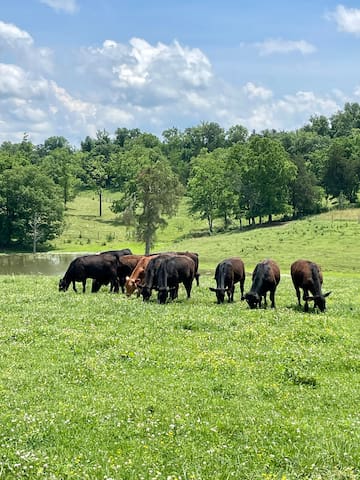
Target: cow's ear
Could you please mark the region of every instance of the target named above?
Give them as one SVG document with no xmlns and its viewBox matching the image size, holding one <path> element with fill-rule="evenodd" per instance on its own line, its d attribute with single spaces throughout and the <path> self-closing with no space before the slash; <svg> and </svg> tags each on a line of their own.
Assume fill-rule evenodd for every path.
<svg viewBox="0 0 360 480">
<path fill-rule="evenodd" d="M 216 289 L 212 287 L 209 287 L 209 290 L 213 292 L 216 292 Z"/>
<path fill-rule="evenodd" d="M 322 296 L 327 297 L 332 293 L 332 292 L 330 291 L 328 292 Z"/>
<path fill-rule="evenodd" d="M 135 285 L 139 286 L 141 281 L 138 277 L 134 282 Z"/>
</svg>

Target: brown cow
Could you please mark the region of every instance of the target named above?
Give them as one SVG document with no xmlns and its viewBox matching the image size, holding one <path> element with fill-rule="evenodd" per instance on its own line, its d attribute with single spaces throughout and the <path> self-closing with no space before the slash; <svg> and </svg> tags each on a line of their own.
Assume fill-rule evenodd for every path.
<svg viewBox="0 0 360 480">
<path fill-rule="evenodd" d="M 308 301 L 314 301 L 314 308 L 317 307 L 323 312 L 326 308 L 326 302 L 325 298 L 330 295 L 330 291 L 323 295 L 321 291 L 323 280 L 323 276 L 320 268 L 316 263 L 306 260 L 301 259 L 294 262 L 291 266 L 291 276 L 298 300 L 298 305 L 301 306 L 300 297 L 300 287 L 303 291 L 303 300 L 305 301 L 304 310 L 306 313 L 309 309 Z M 309 291 L 311 292 L 312 296 L 309 296 Z"/>
<path fill-rule="evenodd" d="M 145 270 L 148 264 L 152 258 L 155 258 L 159 255 L 147 255 L 140 258 L 135 268 L 132 272 L 131 275 L 126 277 L 125 287 L 126 295 L 131 296 L 136 290 L 139 297 L 140 293 L 138 286 L 144 278 L 145 274 Z"/>
</svg>

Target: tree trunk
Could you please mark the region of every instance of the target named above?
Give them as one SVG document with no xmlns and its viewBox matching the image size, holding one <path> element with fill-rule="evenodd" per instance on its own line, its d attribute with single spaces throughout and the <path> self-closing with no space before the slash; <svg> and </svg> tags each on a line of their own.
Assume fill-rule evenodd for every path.
<svg viewBox="0 0 360 480">
<path fill-rule="evenodd" d="M 102 214 L 102 189 L 100 189 L 99 192 L 99 215 L 101 218 Z"/>
<path fill-rule="evenodd" d="M 151 246 L 151 239 L 148 237 L 147 236 L 145 243 L 145 255 L 149 255 L 150 254 Z"/>
<path fill-rule="evenodd" d="M 213 232 L 213 221 L 211 216 L 209 214 L 207 218 L 208 219 L 209 233 L 212 234 Z"/>
</svg>

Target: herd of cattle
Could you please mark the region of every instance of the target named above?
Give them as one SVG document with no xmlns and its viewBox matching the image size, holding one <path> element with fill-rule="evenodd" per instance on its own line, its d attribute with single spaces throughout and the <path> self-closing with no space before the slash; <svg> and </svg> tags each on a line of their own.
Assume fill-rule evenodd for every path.
<svg viewBox="0 0 360 480">
<path fill-rule="evenodd" d="M 153 290 L 157 291 L 158 302 L 163 305 L 169 297 L 173 301 L 178 295 L 179 283 L 184 285 L 188 298 L 190 298 L 193 280 L 199 285 L 199 261 L 198 254 L 193 252 L 171 252 L 147 255 L 133 255 L 130 249 L 122 249 L 81 256 L 71 262 L 64 276 L 59 282 L 59 291 L 66 291 L 72 282 L 74 291 L 77 292 L 75 282 L 81 282 L 85 293 L 87 277 L 92 279 L 92 292 L 98 292 L 102 285 L 110 285 L 110 291 L 117 293 L 120 289 L 129 296 L 136 292 L 138 296 L 142 295 L 144 301 L 149 300 Z M 217 303 L 223 303 L 227 294 L 228 302 L 232 302 L 234 298 L 235 283 L 240 283 L 241 300 L 246 300 L 251 309 L 261 307 L 263 298 L 265 308 L 267 304 L 266 296 L 269 291 L 271 307 L 275 309 L 275 292 L 280 280 L 280 270 L 275 261 L 268 259 L 257 264 L 252 275 L 252 283 L 250 291 L 244 295 L 245 270 L 244 263 L 240 257 L 231 257 L 220 262 L 217 266 L 215 272 L 216 287 L 209 287 L 216 295 Z M 291 275 L 298 301 L 301 306 L 301 296 L 300 289 L 303 289 L 304 310 L 309 311 L 308 301 L 314 301 L 314 308 L 318 307 L 320 311 L 324 311 L 326 306 L 326 297 L 332 292 L 322 293 L 323 276 L 319 267 L 316 263 L 306 260 L 297 260 L 291 266 Z"/>
</svg>

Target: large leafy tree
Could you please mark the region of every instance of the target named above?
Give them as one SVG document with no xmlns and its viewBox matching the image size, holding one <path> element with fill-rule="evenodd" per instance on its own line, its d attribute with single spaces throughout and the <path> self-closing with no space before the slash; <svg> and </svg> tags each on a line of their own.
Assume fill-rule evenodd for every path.
<svg viewBox="0 0 360 480">
<path fill-rule="evenodd" d="M 229 222 L 229 218 L 236 208 L 237 200 L 237 196 L 235 183 L 236 175 L 236 166 L 226 154 L 225 149 L 218 149 L 212 152 L 207 152 L 205 149 L 201 151 L 200 155 L 192 160 L 191 165 L 190 177 L 189 177 L 187 193 L 191 201 L 189 208 L 190 213 L 195 214 L 199 214 L 201 219 L 206 219 L 208 223 L 209 232 L 213 233 L 213 223 L 215 218 L 220 217 L 224 219 L 225 227 Z"/>
<path fill-rule="evenodd" d="M 244 200 L 247 204 L 248 213 L 248 217 L 253 218 L 268 215 L 271 222 L 273 214 L 283 214 L 289 212 L 290 185 L 296 174 L 297 168 L 291 160 L 280 142 L 267 137 L 253 135 L 249 140 L 247 148 L 242 161 L 241 178 L 242 187 L 244 194 Z"/>
<path fill-rule="evenodd" d="M 347 137 L 334 139 L 328 151 L 327 160 L 324 170 L 323 184 L 327 194 L 333 197 L 339 197 L 341 193 L 350 202 L 356 202 L 357 198 L 357 194 L 360 185 L 359 168 L 359 159 L 358 152 L 359 150 L 360 136 L 356 135 L 355 137 Z"/>
<path fill-rule="evenodd" d="M 173 172 L 169 163 L 158 147 L 148 148 L 136 144 L 133 151 L 126 152 L 114 162 L 113 168 L 119 167 L 118 184 L 123 194 L 121 199 L 113 202 L 112 209 L 115 213 L 123 213 L 128 220 L 132 221 L 135 228 L 138 240 L 145 242 L 145 254 L 149 253 L 154 243 L 157 230 L 167 224 L 166 217 L 170 217 L 175 214 L 182 194 L 182 187 L 177 175 Z M 126 163 L 127 170 L 125 174 L 122 167 Z"/>
<path fill-rule="evenodd" d="M 0 244 L 4 247 L 15 245 L 26 247 L 33 246 L 33 251 L 36 251 L 37 244 L 42 244 L 54 238 L 61 232 L 63 224 L 63 204 L 60 190 L 49 176 L 41 172 L 37 166 L 28 165 L 26 166 L 15 166 L 2 172 L 0 179 Z"/>
<path fill-rule="evenodd" d="M 290 185 L 290 200 L 293 210 L 293 217 L 299 217 L 305 215 L 317 213 L 320 211 L 321 205 L 321 200 L 323 196 L 322 188 L 318 184 L 315 176 L 312 171 L 310 171 L 304 159 L 300 154 L 294 157 L 293 161 L 297 167 L 297 173 Z"/>
<path fill-rule="evenodd" d="M 75 198 L 77 190 L 80 184 L 78 176 L 80 172 L 80 168 L 77 155 L 73 153 L 66 147 L 59 147 L 51 150 L 48 153 L 41 162 L 40 166 L 43 172 L 47 173 L 61 189 L 62 193 L 62 198 L 66 208 L 67 203 Z"/>
</svg>

